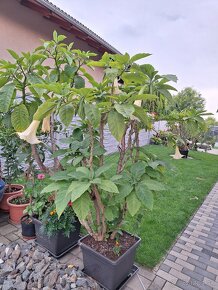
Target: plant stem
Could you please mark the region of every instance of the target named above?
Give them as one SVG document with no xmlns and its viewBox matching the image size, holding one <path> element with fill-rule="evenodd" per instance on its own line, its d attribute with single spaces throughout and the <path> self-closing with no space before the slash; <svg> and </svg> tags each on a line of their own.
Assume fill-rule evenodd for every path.
<svg viewBox="0 0 218 290">
<path fill-rule="evenodd" d="M 106 115 L 104 112 L 102 115 L 101 113 L 100 128 L 99 126 L 100 142 L 100 147 L 104 149 L 104 133 L 105 119 Z M 99 166 L 103 166 L 104 162 L 104 155 L 103 153 L 100 157 L 99 164 Z"/>
<path fill-rule="evenodd" d="M 55 137 L 54 124 L 54 114 L 51 114 L 50 123 L 50 135 L 51 145 L 52 153 L 55 153 L 53 152 L 57 151 L 57 149 Z M 58 157 L 54 157 L 54 171 L 56 171 L 61 168 L 62 168 L 62 167 L 58 159 Z"/>
<path fill-rule="evenodd" d="M 31 145 L 32 155 L 36 162 L 42 172 L 47 173 L 48 171 L 47 167 L 45 166 L 41 160 L 39 155 L 37 151 L 36 145 L 34 144 Z"/>
<path fill-rule="evenodd" d="M 124 167 L 124 159 L 126 151 L 126 144 L 125 140 L 126 134 L 128 127 L 128 125 L 127 125 L 124 133 L 120 143 L 121 146 L 119 148 L 120 151 L 118 164 L 117 169 L 117 174 L 121 173 Z"/>
</svg>

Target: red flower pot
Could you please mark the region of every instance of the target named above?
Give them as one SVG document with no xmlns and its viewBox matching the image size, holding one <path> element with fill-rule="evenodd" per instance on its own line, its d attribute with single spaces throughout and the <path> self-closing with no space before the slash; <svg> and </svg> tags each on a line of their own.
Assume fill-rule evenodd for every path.
<svg viewBox="0 0 218 290">
<path fill-rule="evenodd" d="M 19 204 L 12 204 L 11 201 L 12 200 L 20 196 L 22 196 L 22 194 L 17 194 L 12 196 L 7 199 L 7 203 L 9 208 L 9 221 L 13 224 L 20 224 L 21 222 L 21 217 L 23 216 L 25 208 L 31 203 Z"/>
<path fill-rule="evenodd" d="M 4 191 L 3 197 L 0 203 L 0 209 L 3 211 L 7 212 L 9 211 L 9 207 L 7 203 L 7 199 L 12 196 L 19 194 L 22 194 L 23 192 L 24 186 L 19 184 L 11 184 L 10 187 L 14 189 L 18 189 L 11 192 L 5 192 Z M 9 187 L 7 184 L 5 187 L 5 191 L 7 191 L 7 190 Z"/>
</svg>

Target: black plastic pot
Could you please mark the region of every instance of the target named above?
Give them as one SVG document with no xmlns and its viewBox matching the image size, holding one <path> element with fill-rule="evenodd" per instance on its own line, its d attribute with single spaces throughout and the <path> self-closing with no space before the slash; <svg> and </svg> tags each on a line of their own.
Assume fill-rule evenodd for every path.
<svg viewBox="0 0 218 290">
<path fill-rule="evenodd" d="M 28 215 L 24 215 L 21 219 L 22 236 L 26 239 L 35 239 L 36 235 L 35 230 L 35 225 L 32 218 L 27 214 Z"/>
<path fill-rule="evenodd" d="M 141 240 L 139 237 L 135 237 L 136 243 L 131 247 L 121 256 L 115 261 L 113 261 L 102 255 L 83 243 L 83 239 L 87 237 L 86 236 L 79 240 L 79 244 L 83 253 L 84 273 L 90 276 L 97 281 L 100 285 L 109 290 L 115 290 L 126 280 L 128 276 L 131 272 L 133 268 L 135 253 L 138 246 Z"/>
<path fill-rule="evenodd" d="M 62 256 L 71 249 L 75 246 L 77 245 L 78 241 L 80 238 L 80 231 L 81 225 L 79 221 L 77 219 L 74 225 L 75 229 L 71 232 L 69 237 L 66 237 L 63 233 L 63 231 L 60 231 L 56 234 L 50 237 L 49 237 L 44 233 L 43 232 L 43 227 L 42 223 L 38 219 L 34 218 L 34 221 L 36 233 L 36 243 L 41 246 L 45 248 L 56 258 L 58 258 Z"/>
<path fill-rule="evenodd" d="M 180 150 L 179 148 L 180 154 L 184 156 L 183 158 L 187 158 L 188 156 L 188 152 L 190 151 L 186 150 L 181 150 L 183 149 Z"/>
</svg>

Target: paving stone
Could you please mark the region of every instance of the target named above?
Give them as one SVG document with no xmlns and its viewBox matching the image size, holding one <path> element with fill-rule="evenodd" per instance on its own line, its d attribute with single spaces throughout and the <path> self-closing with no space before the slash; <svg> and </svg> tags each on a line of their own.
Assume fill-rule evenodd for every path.
<svg viewBox="0 0 218 290">
<path fill-rule="evenodd" d="M 176 263 L 174 263 L 174 262 L 167 259 L 164 261 L 164 264 L 168 265 L 170 267 L 175 269 L 179 271 L 183 271 L 182 270 L 183 267 L 180 265 Z"/>
<path fill-rule="evenodd" d="M 155 277 L 155 274 L 150 270 L 143 267 L 140 267 L 138 264 L 139 270 L 138 272 L 139 274 L 140 275 L 151 281 L 153 281 Z"/>
<path fill-rule="evenodd" d="M 172 261 L 175 262 L 177 258 L 171 254 L 168 254 L 167 256 L 167 260 L 168 259 Z"/>
<path fill-rule="evenodd" d="M 176 270 L 177 269 L 171 269 L 169 273 L 176 277 L 177 278 L 184 281 L 188 283 L 190 279 L 190 277 L 186 275 L 181 272 Z"/>
<path fill-rule="evenodd" d="M 187 257 L 188 259 L 188 257 L 198 260 L 198 256 L 194 254 L 184 250 L 183 251 L 182 249 L 181 254 Z"/>
<path fill-rule="evenodd" d="M 15 234 L 17 233 L 10 233 L 5 236 L 8 240 L 13 241 L 15 241 L 19 239 L 19 237 Z"/>
<path fill-rule="evenodd" d="M 158 276 L 172 283 L 172 284 L 176 284 L 176 283 L 178 279 L 179 278 L 177 278 L 174 276 L 170 274 L 165 272 L 165 271 L 162 270 L 158 270 L 157 272 L 157 276 Z"/>
<path fill-rule="evenodd" d="M 199 274 L 199 273 L 194 272 L 196 271 L 190 271 L 189 269 L 183 268 L 182 271 L 182 273 L 188 275 L 189 277 L 199 281 L 203 281 L 204 277 L 204 276 Z"/>
<path fill-rule="evenodd" d="M 208 266 L 207 269 L 207 271 L 214 274 L 218 276 L 218 269 L 210 266 Z"/>
<path fill-rule="evenodd" d="M 183 288 L 181 288 L 176 286 L 168 282 L 167 282 L 164 287 L 163 290 L 178 290 Z"/>
<path fill-rule="evenodd" d="M 141 289 L 143 289 L 144 286 L 144 289 L 148 289 L 151 283 L 151 281 L 147 279 L 140 275 L 138 275 L 136 274 L 130 281 L 127 286 L 129 288 L 132 290 Z M 142 286 L 143 283 L 143 288 Z"/>
<path fill-rule="evenodd" d="M 208 266 L 206 270 L 204 270 L 198 267 L 195 267 L 195 272 L 199 274 L 203 277 L 206 277 L 210 279 L 215 281 L 216 277 L 218 274 L 218 270 L 215 271 L 217 271 L 217 274 L 216 275 L 212 272 L 207 269 L 209 268 Z M 211 269 L 214 269 L 215 270 L 214 268 Z"/>
<path fill-rule="evenodd" d="M 1 228 L 1 235 L 4 236 L 8 234 L 17 230 L 17 229 L 14 225 L 8 224 L 2 227 Z"/>
<path fill-rule="evenodd" d="M 204 263 L 202 262 L 204 261 L 200 261 L 200 258 L 198 262 L 197 260 L 190 258 L 188 258 L 187 262 L 195 266 L 197 266 L 203 269 L 206 269 L 207 265 Z M 205 261 L 206 261 L 203 257 L 202 259 Z"/>
<path fill-rule="evenodd" d="M 180 253 L 178 253 L 173 250 L 172 249 L 170 253 L 174 256 L 185 261 L 187 261 L 188 257 Z"/>
<path fill-rule="evenodd" d="M 164 263 L 162 263 L 159 268 L 160 269 L 168 273 L 170 270 L 172 268 Z"/>
<path fill-rule="evenodd" d="M 174 246 L 173 249 L 174 251 L 180 253 L 182 250 L 180 247 Z"/>
<path fill-rule="evenodd" d="M 189 269 L 193 271 L 195 267 L 194 265 L 183 260 L 177 258 L 175 262 L 180 265 Z"/>
<path fill-rule="evenodd" d="M 66 263 L 71 260 L 74 256 L 70 253 L 67 253 L 67 254 L 60 258 L 59 261 L 62 263 Z"/>
<path fill-rule="evenodd" d="M 156 276 L 152 283 L 149 287 L 148 290 L 161 290 L 163 287 L 166 282 L 167 284 L 166 280 L 160 277 Z M 172 283 L 171 285 L 173 285 Z"/>
<path fill-rule="evenodd" d="M 0 243 L 2 243 L 6 245 L 8 245 L 10 242 L 10 240 L 9 240 L 3 236 L 0 236 Z"/>
<path fill-rule="evenodd" d="M 205 284 L 211 287 L 211 289 L 218 289 L 218 282 L 212 281 L 214 280 L 208 279 L 206 276 L 203 281 Z"/>
<path fill-rule="evenodd" d="M 199 288 L 195 287 L 192 285 L 181 280 L 178 280 L 176 284 L 176 286 L 177 286 L 184 290 L 199 290 Z"/>
</svg>

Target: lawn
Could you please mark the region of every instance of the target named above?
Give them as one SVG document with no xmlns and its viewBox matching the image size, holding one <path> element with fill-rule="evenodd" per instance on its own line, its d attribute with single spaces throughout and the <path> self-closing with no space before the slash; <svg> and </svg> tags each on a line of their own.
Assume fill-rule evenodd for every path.
<svg viewBox="0 0 218 290">
<path fill-rule="evenodd" d="M 159 263 L 162 258 L 167 252 L 177 237 L 185 227 L 191 217 L 203 202 L 205 197 L 210 191 L 217 180 L 218 182 L 218 156 L 200 152 L 188 152 L 193 159 L 188 159 L 174 160 L 169 156 L 174 152 L 172 149 L 161 146 L 154 146 L 146 146 L 148 151 L 157 155 L 159 159 L 165 161 L 169 168 L 165 174 L 164 182 L 167 186 L 167 190 L 155 195 L 155 202 L 153 211 L 147 211 L 143 217 L 139 227 L 134 219 L 130 220 L 128 227 L 129 231 L 139 235 L 142 239 L 140 247 L 137 253 L 137 262 L 148 267 L 152 268 Z"/>
</svg>

